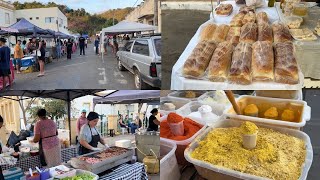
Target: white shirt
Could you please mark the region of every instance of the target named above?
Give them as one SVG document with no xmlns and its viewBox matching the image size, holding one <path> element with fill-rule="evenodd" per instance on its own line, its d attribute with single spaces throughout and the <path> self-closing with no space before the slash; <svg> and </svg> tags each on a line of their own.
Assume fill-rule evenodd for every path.
<svg viewBox="0 0 320 180">
<path fill-rule="evenodd" d="M 101 138 L 101 134 L 96 130 L 96 128 L 90 128 L 88 124 L 86 124 L 82 126 L 80 132 L 79 138 L 80 140 L 84 140 L 89 143 L 91 142 L 92 138 L 92 136 L 96 135 L 100 135 Z M 91 129 L 91 131 L 89 130 Z M 91 133 L 92 131 L 92 135 Z"/>
</svg>

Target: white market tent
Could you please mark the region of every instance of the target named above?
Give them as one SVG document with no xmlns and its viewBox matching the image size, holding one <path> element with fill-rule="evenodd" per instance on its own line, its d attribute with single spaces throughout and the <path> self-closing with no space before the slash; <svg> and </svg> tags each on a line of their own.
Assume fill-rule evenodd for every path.
<svg viewBox="0 0 320 180">
<path fill-rule="evenodd" d="M 124 21 L 122 21 L 117 24 L 116 25 L 105 28 L 102 29 L 102 33 L 103 35 L 108 34 L 122 34 L 138 32 L 147 31 L 153 31 L 157 30 L 157 26 L 153 26 L 151 25 L 134 22 Z"/>
</svg>

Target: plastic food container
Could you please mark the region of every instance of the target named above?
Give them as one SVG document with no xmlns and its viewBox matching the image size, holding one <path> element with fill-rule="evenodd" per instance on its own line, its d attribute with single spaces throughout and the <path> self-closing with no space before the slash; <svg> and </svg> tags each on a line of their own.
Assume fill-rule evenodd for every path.
<svg viewBox="0 0 320 180">
<path fill-rule="evenodd" d="M 189 164 L 187 163 L 189 162 L 185 159 L 184 155 L 184 151 L 189 144 L 200 134 L 205 130 L 207 126 L 206 126 L 204 122 L 198 119 L 191 119 L 194 121 L 198 123 L 203 125 L 203 127 L 196 133 L 191 137 L 188 139 L 180 141 L 177 141 L 165 138 L 160 137 L 160 140 L 162 140 L 166 142 L 170 142 L 175 144 L 177 145 L 177 149 L 175 153 L 177 158 L 178 164 L 183 165 Z M 160 122 L 167 119 L 167 116 L 165 116 L 160 119 Z"/>
<path fill-rule="evenodd" d="M 306 16 L 308 13 L 308 4 L 304 2 L 302 2 L 294 4 L 293 10 L 293 14 L 299 16 Z"/>
<path fill-rule="evenodd" d="M 198 145 L 198 142 L 202 140 L 212 129 L 216 128 L 239 127 L 241 122 L 237 120 L 224 120 L 217 123 L 213 126 L 209 128 L 196 138 L 189 146 L 185 151 L 184 155 L 187 160 L 191 163 L 195 165 L 196 169 L 201 176 L 209 180 L 219 180 L 221 179 L 226 180 L 226 179 L 230 180 L 239 179 L 262 180 L 267 178 L 258 177 L 254 175 L 248 174 L 222 167 L 216 166 L 212 164 L 192 158 L 190 155 Z M 264 124 L 257 123 L 258 126 L 273 129 L 282 133 L 284 133 L 295 137 L 301 139 L 305 142 L 306 146 L 306 158 L 304 163 L 301 169 L 301 175 L 299 180 L 306 180 L 307 178 L 308 172 L 311 166 L 313 158 L 313 151 L 311 143 L 309 136 L 305 133 L 297 130 L 266 125 Z"/>
<path fill-rule="evenodd" d="M 192 91 L 195 93 L 196 97 L 194 98 L 187 98 L 186 96 L 186 92 L 188 91 L 175 91 L 169 94 L 168 93 L 168 97 L 172 97 L 181 99 L 185 99 L 193 101 L 198 99 L 197 98 L 201 96 L 203 94 L 207 92 L 205 91 L 195 90 L 197 91 Z"/>
<path fill-rule="evenodd" d="M 302 90 L 261 90 L 255 91 L 255 93 L 256 96 L 268 97 L 275 98 L 290 99 L 297 100 L 301 100 L 303 99 Z"/>
<path fill-rule="evenodd" d="M 176 136 L 182 136 L 184 133 L 184 125 L 182 120 L 181 122 L 175 123 L 168 123 L 169 126 L 172 133 Z"/>
<path fill-rule="evenodd" d="M 180 179 L 180 175 L 181 176 L 176 157 L 175 152 L 177 148 L 177 145 L 171 142 L 160 140 L 160 157 L 162 157 L 160 161 L 160 180 L 175 180 Z"/>
<path fill-rule="evenodd" d="M 170 97 L 161 97 L 160 100 L 160 114 L 164 116 L 165 115 L 169 114 L 170 112 L 174 112 L 178 109 L 182 107 L 184 105 L 190 102 L 190 100 L 180 98 Z M 165 110 L 164 111 L 163 105 L 166 103 L 171 103 L 175 105 L 175 110 L 169 110 L 171 111 Z"/>
<path fill-rule="evenodd" d="M 311 117 L 311 109 L 305 101 L 285 99 L 275 98 L 271 98 L 252 96 L 248 96 L 240 96 L 236 101 L 240 108 L 241 113 L 242 115 L 245 107 L 250 104 L 254 104 L 258 106 L 259 110 L 259 114 L 258 118 L 249 116 L 241 115 L 237 115 L 232 106 L 231 106 L 224 111 L 225 116 L 233 119 L 237 119 L 245 121 L 250 121 L 263 123 L 273 125 L 297 129 L 301 128 L 306 125 L 306 121 L 309 121 Z M 295 113 L 295 122 L 291 122 L 280 120 L 282 111 L 287 108 L 292 109 Z M 271 107 L 276 107 L 279 113 L 278 120 L 271 119 L 261 118 L 266 110 Z"/>
<path fill-rule="evenodd" d="M 219 116 L 223 114 L 223 112 L 228 105 L 230 105 L 229 101 L 226 96 L 225 94 L 220 94 L 215 92 L 217 91 L 209 91 L 202 95 L 197 99 L 198 101 L 199 102 L 203 104 L 210 105 L 214 111 L 215 114 L 219 115 Z"/>
<path fill-rule="evenodd" d="M 290 17 L 286 17 L 285 20 L 285 24 L 291 29 L 298 29 L 303 21 L 303 18 L 298 16 L 288 16 Z"/>
</svg>

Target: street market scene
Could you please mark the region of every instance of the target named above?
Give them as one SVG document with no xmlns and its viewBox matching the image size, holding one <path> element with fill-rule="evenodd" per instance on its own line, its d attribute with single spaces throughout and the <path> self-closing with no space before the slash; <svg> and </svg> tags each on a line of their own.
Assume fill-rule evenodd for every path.
<svg viewBox="0 0 320 180">
<path fill-rule="evenodd" d="M 0 100 L 1 111 L 1 141 L 2 153 L 0 157 L 0 162 L 4 179 L 75 179 L 75 178 L 88 180 L 101 179 L 111 180 L 124 179 L 160 179 L 160 168 L 159 164 L 160 152 L 160 141 L 158 127 L 160 118 L 158 112 L 160 94 L 159 90 L 69 90 L 51 90 L 49 91 L 8 91 L 3 94 Z"/>
<path fill-rule="evenodd" d="M 0 0 L 0 12 L 3 17 L 0 21 L 0 46 L 4 48 L 3 56 L 4 62 L 2 67 L 6 73 L 2 75 L 0 89 L 22 90 L 57 89 L 86 89 L 91 88 L 106 89 L 159 89 L 161 85 L 161 32 L 158 7 L 158 3 L 153 0 L 144 1 L 140 0 L 132 0 L 122 3 L 114 0 L 97 8 L 95 2 L 80 4 L 73 3 L 67 4 L 60 4 L 43 0 L 31 2 L 19 1 L 12 2 Z"/>
</svg>

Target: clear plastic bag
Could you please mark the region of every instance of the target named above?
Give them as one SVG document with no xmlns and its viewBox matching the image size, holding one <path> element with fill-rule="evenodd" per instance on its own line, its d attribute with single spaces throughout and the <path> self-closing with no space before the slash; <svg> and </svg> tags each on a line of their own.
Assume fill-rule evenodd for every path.
<svg viewBox="0 0 320 180">
<path fill-rule="evenodd" d="M 241 27 L 240 42 L 251 43 L 251 44 L 257 41 L 257 24 L 255 23 L 249 23 L 245 24 L 245 25 Z"/>
<path fill-rule="evenodd" d="M 272 43 L 273 41 L 272 29 L 270 25 L 266 23 L 260 23 L 258 26 L 258 41 L 268 41 Z"/>
<path fill-rule="evenodd" d="M 253 80 L 256 81 L 273 81 L 274 77 L 274 60 L 273 47 L 271 42 L 265 41 L 258 41 L 253 44 L 252 49 L 252 72 Z"/>
<path fill-rule="evenodd" d="M 230 29 L 226 38 L 226 41 L 230 41 L 235 47 L 239 42 L 241 30 L 241 27 L 230 27 Z"/>
<path fill-rule="evenodd" d="M 265 12 L 260 12 L 256 14 L 256 21 L 258 25 L 260 25 L 266 23 L 268 24 L 269 23 L 269 19 L 267 13 Z"/>
<path fill-rule="evenodd" d="M 243 26 L 244 25 L 248 23 L 255 23 L 256 19 L 256 16 L 254 12 L 249 11 L 244 17 L 242 21 Z"/>
<path fill-rule="evenodd" d="M 274 37 L 274 41 L 275 43 L 282 42 L 292 41 L 292 37 L 290 33 L 289 29 L 285 24 L 277 22 L 276 22 L 272 24 L 272 28 Z"/>
<path fill-rule="evenodd" d="M 230 27 L 229 25 L 222 24 L 218 26 L 215 31 L 213 35 L 213 36 L 212 40 L 217 43 L 223 42 L 224 41 L 226 37 Z"/>
<path fill-rule="evenodd" d="M 266 6 L 266 2 L 263 0 L 246 0 L 246 5 L 248 6 L 261 7 Z"/>
<path fill-rule="evenodd" d="M 212 37 L 217 27 L 217 25 L 215 24 L 209 24 L 207 25 L 203 28 L 203 29 L 200 34 L 200 41 L 208 41 L 212 40 Z"/>
<path fill-rule="evenodd" d="M 241 12 L 240 12 L 237 14 L 231 19 L 230 24 L 231 27 L 242 27 L 243 23 L 242 25 L 242 21 L 245 15 L 245 13 Z"/>
</svg>

